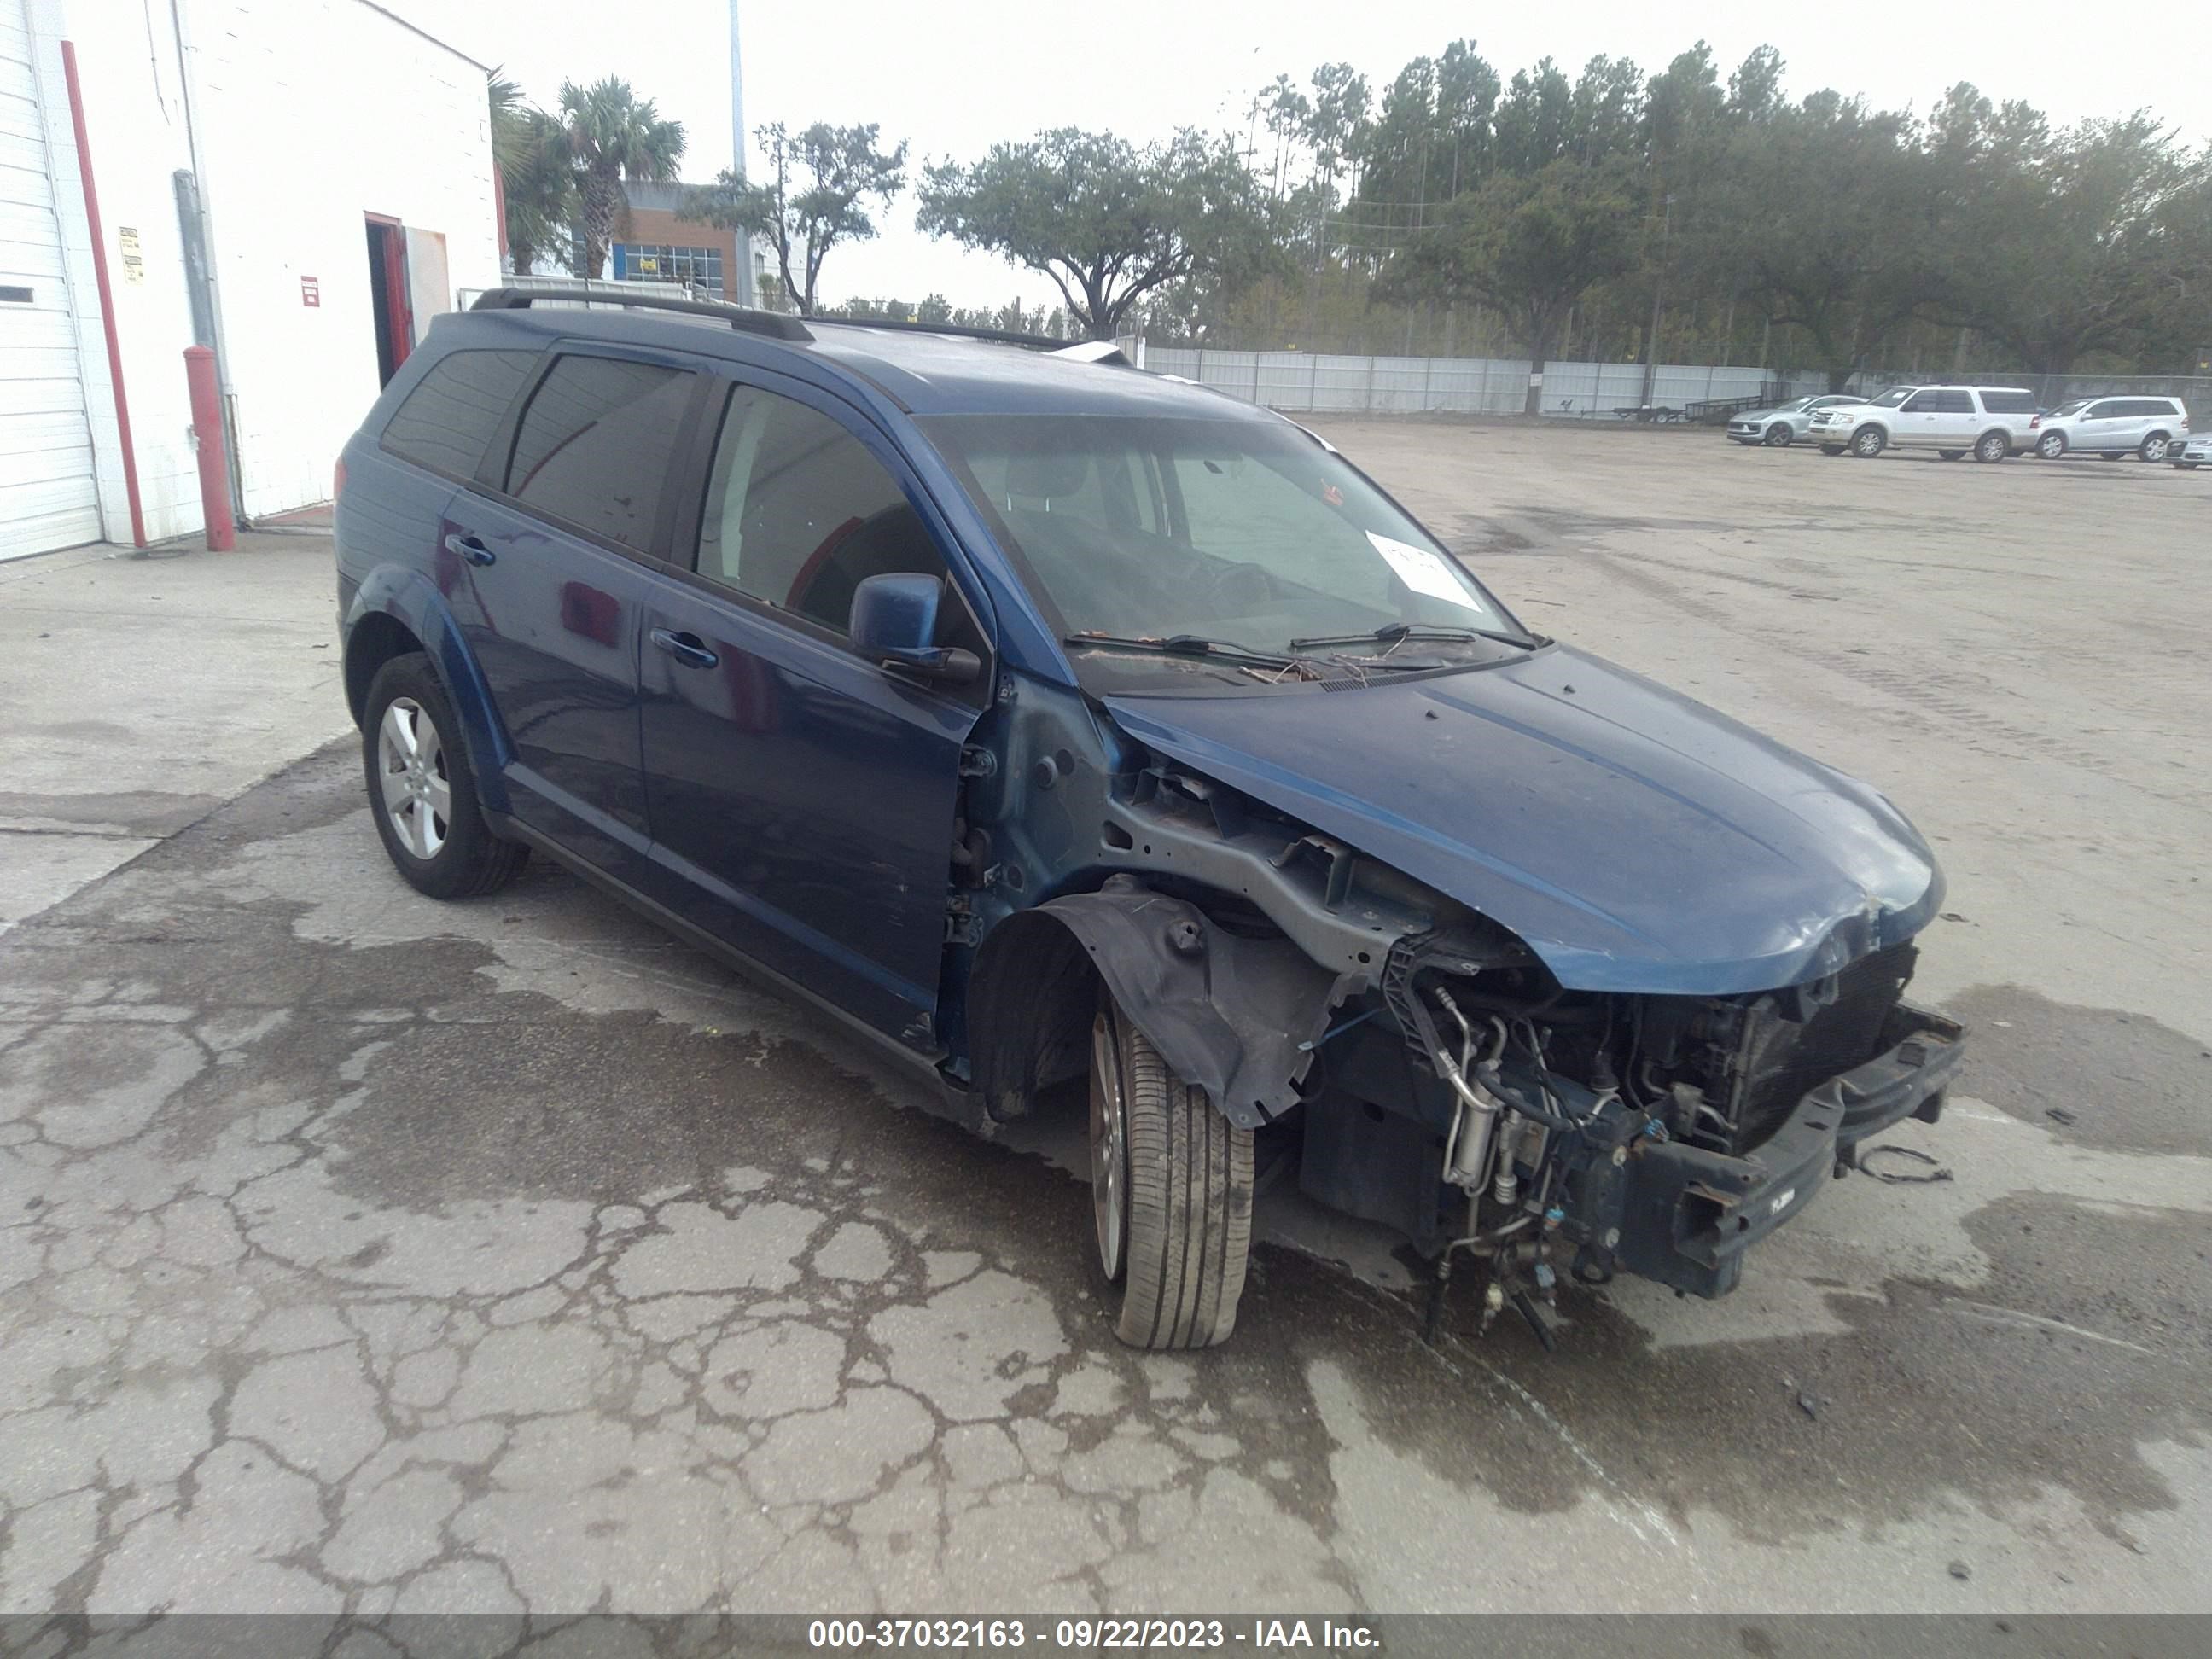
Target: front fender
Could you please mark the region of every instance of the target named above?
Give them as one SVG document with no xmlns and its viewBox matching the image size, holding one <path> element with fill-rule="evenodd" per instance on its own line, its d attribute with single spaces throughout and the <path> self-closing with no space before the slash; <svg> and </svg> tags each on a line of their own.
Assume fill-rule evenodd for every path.
<svg viewBox="0 0 2212 1659">
<path fill-rule="evenodd" d="M 510 810 L 503 775 L 514 755 L 513 745 L 500 720 L 482 670 L 445 598 L 424 573 L 386 564 L 372 571 L 357 587 L 342 627 L 349 657 L 360 634 L 358 624 L 371 614 L 385 614 L 404 627 L 423 647 L 461 724 L 481 803 L 489 811 L 505 813 Z"/>
<path fill-rule="evenodd" d="M 1178 1077 L 1201 1088 L 1232 1124 L 1254 1128 L 1290 1110 L 1331 1009 L 1348 988 L 1283 937 L 1245 938 L 1218 927 L 1195 905 L 1131 884 L 1095 893 L 1070 895 L 1007 919 L 987 939 L 972 987 L 977 1079 L 991 1102 L 1071 1072 L 1089 1026 L 1085 961 Z"/>
</svg>

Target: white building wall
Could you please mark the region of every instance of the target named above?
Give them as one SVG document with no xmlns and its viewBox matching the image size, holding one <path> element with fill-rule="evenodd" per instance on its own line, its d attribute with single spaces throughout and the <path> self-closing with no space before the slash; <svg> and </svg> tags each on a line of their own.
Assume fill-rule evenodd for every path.
<svg viewBox="0 0 2212 1659">
<path fill-rule="evenodd" d="M 416 335 L 459 288 L 495 286 L 499 270 L 484 70 L 367 0 L 178 0 L 181 43 L 168 6 L 123 6 L 108 0 L 31 0 L 32 30 L 60 107 L 59 40 L 76 45 L 149 536 L 155 539 L 193 532 L 202 522 L 182 353 L 193 339 L 173 173 L 198 166 L 220 313 L 220 348 L 246 515 L 266 517 L 329 499 L 336 456 L 380 390 L 364 216 L 374 213 L 444 237 L 448 279 L 440 305 L 416 295 Z M 72 292 L 94 338 L 84 368 L 94 420 L 107 535 L 126 540 L 129 529 L 87 240 L 72 260 Z M 144 280 L 126 281 L 118 231 L 137 230 Z M 76 199 L 76 235 L 87 238 L 77 179 L 57 177 L 57 198 Z M 303 304 L 301 277 L 314 278 L 320 304 Z"/>
<path fill-rule="evenodd" d="M 76 27 L 66 0 L 31 0 L 30 19 L 54 160 L 55 193 L 62 222 L 86 398 L 93 434 L 104 534 L 108 540 L 128 543 L 131 535 L 115 405 L 60 46 L 68 39 L 76 50 L 113 299 L 114 324 L 126 380 L 141 497 L 148 538 L 159 540 L 198 530 L 202 519 L 180 353 L 191 337 L 170 171 L 187 166 L 173 49 L 161 66 L 143 18 L 135 30 L 124 30 L 119 9 L 76 5 L 88 23 L 105 11 L 100 27 Z M 143 259 L 140 281 L 131 281 L 122 258 L 121 228 L 137 232 Z M 167 70 L 157 87 L 154 69 Z"/>
</svg>

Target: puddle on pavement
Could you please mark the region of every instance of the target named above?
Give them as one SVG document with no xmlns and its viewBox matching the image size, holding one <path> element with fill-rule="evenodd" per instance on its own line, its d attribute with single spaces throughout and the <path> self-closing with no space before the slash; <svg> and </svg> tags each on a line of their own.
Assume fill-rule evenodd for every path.
<svg viewBox="0 0 2212 1659">
<path fill-rule="evenodd" d="M 2199 1041 L 2141 1014 L 2055 1002 L 2024 987 L 2008 985 L 1977 987 L 1950 1000 L 1946 1011 L 1966 1022 L 1974 1035 L 1965 1056 L 1959 1091 L 1985 1100 L 2070 1142 L 2110 1150 L 2212 1157 L 2212 1119 L 2204 1108 L 2212 1093 L 2212 1041 Z"/>
</svg>

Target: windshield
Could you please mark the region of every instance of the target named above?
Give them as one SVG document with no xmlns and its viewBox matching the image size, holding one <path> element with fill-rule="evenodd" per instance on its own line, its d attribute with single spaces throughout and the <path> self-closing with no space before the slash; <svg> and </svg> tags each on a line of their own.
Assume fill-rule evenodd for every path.
<svg viewBox="0 0 2212 1659">
<path fill-rule="evenodd" d="M 1884 408 L 1897 408 L 1917 388 L 1907 386 L 1899 386 L 1887 391 L 1870 401 L 1872 406 Z"/>
<path fill-rule="evenodd" d="M 2087 407 L 2094 399 L 2087 398 L 2078 398 L 2063 404 L 2053 412 L 2055 416 L 2069 416 L 2076 414 Z"/>
<path fill-rule="evenodd" d="M 1092 635 L 1135 641 L 1196 638 L 1263 653 L 1306 653 L 1312 641 L 1347 635 L 1358 642 L 1330 650 L 1380 656 L 1421 629 L 1419 652 L 1396 650 L 1392 662 L 1496 658 L 1501 635 L 1515 650 L 1538 642 L 1428 534 L 1343 459 L 1291 424 L 1262 420 L 1072 416 L 941 416 L 921 422 L 1018 560 L 1062 637 Z"/>
</svg>

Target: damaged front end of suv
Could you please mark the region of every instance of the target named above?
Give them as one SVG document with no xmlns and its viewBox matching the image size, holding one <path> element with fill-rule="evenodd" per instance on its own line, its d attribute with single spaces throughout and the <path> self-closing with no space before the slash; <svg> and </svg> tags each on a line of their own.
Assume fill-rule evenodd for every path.
<svg viewBox="0 0 2212 1659">
<path fill-rule="evenodd" d="M 1735 1288 L 1749 1248 L 1805 1208 L 1865 1138 L 1908 1116 L 1935 1122 L 1960 1053 L 1960 1026 L 1902 998 L 1914 967 L 1913 920 L 1892 912 L 1874 949 L 1773 988 L 1705 994 L 1567 986 L 1529 944 L 1489 916 L 1217 780 L 1150 754 L 1098 799 L 1103 844 L 1126 866 L 1092 892 L 1067 895 L 1010 918 L 973 982 L 981 1028 L 1018 1035 L 977 1056 L 981 1081 L 1000 1115 L 1019 1113 L 1043 1086 L 1088 1066 L 1094 978 L 1146 1032 L 1170 1066 L 1255 1139 L 1260 1169 L 1279 1164 L 1310 1200 L 1397 1231 L 1432 1264 L 1431 1335 L 1455 1264 L 1479 1263 L 1482 1328 L 1510 1306 L 1550 1345 L 1555 1289 L 1565 1274 L 1596 1284 L 1624 1271 L 1707 1298 Z"/>
<path fill-rule="evenodd" d="M 1631 1273 L 1703 1297 L 1733 1290 L 1752 1246 L 1805 1208 L 1865 1138 L 1909 1116 L 1935 1121 L 1961 1048 L 1958 1025 L 1902 998 L 1944 885 L 1927 843 L 1880 793 L 1682 696 L 1523 627 L 1384 495 L 1322 445 L 1261 428 L 1134 419 L 1030 431 L 952 421 L 975 499 L 1051 596 L 1076 684 L 1009 678 L 977 729 L 960 803 L 947 985 L 959 987 L 957 1074 L 997 1120 L 1021 1115 L 1058 1083 L 1087 1078 L 1098 1261 L 1121 1335 L 1143 1346 L 1205 1346 L 1233 1326 L 1255 1188 L 1287 1176 L 1312 1200 L 1397 1231 L 1435 1267 L 1432 1324 L 1454 1270 L 1480 1263 L 1481 1324 L 1513 1307 L 1549 1342 L 1558 1283 Z M 1130 523 L 1116 526 L 1102 478 L 1128 480 Z M 1243 510 L 1209 531 L 1195 505 L 1212 497 Z M 1372 620 L 1371 631 L 1333 635 L 1316 623 Z M 1208 556 L 1203 531 L 1249 559 Z"/>
</svg>

